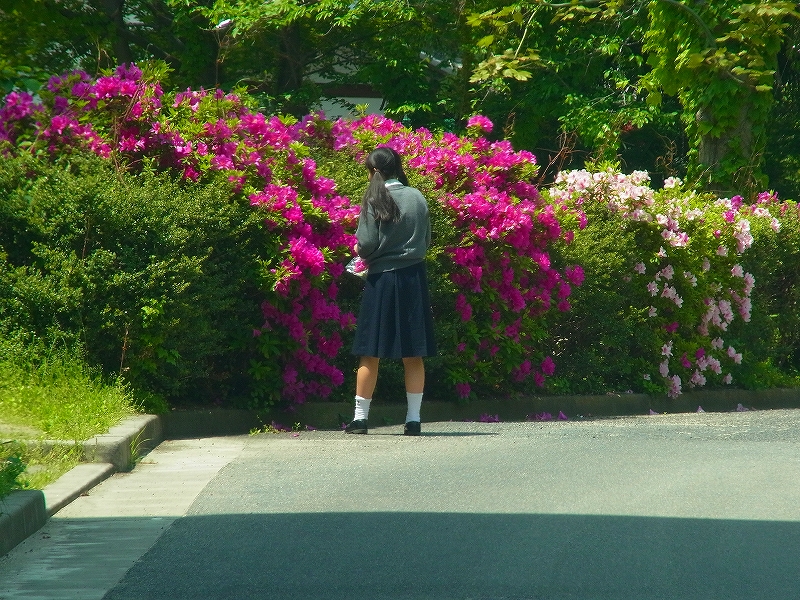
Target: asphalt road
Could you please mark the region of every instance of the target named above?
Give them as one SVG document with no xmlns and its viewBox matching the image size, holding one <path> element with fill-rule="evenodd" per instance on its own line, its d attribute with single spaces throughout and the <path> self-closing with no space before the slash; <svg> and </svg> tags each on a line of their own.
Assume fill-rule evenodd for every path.
<svg viewBox="0 0 800 600">
<path fill-rule="evenodd" d="M 0 600 L 68 598 L 122 600 L 167 599 L 424 599 L 429 600 L 638 599 L 795 599 L 800 597 L 800 409 L 735 413 L 714 413 L 539 423 L 424 423 L 421 438 L 403 437 L 401 427 L 374 428 L 368 436 L 347 436 L 339 432 L 307 432 L 164 442 L 130 473 L 114 476 L 58 513 L 42 531 L 0 561 Z"/>
</svg>

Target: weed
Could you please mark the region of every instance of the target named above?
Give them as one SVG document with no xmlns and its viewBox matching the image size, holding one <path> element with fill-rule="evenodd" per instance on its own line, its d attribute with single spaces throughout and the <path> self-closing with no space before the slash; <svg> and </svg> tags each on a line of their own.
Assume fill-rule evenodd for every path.
<svg viewBox="0 0 800 600">
<path fill-rule="evenodd" d="M 22 458 L 22 453 L 16 443 L 4 443 L 0 448 L 0 499 L 8 495 L 11 491 L 24 487 L 19 478 L 26 468 Z"/>
</svg>

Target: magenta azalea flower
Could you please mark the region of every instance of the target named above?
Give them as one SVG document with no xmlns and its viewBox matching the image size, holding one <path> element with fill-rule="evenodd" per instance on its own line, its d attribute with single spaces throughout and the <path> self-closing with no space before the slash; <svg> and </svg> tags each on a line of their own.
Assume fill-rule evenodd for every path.
<svg viewBox="0 0 800 600">
<path fill-rule="evenodd" d="M 490 119 L 484 116 L 480 115 L 474 115 L 468 119 L 467 128 L 475 128 L 481 130 L 486 133 L 490 133 L 493 129 L 493 124 Z"/>
</svg>

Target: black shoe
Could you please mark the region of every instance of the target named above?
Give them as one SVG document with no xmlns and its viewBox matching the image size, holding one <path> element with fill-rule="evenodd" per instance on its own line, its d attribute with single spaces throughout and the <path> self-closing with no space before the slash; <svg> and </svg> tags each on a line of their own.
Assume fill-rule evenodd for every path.
<svg viewBox="0 0 800 600">
<path fill-rule="evenodd" d="M 345 433 L 352 434 L 367 434 L 368 429 L 367 426 L 367 419 L 362 419 L 360 420 L 355 420 L 348 424 L 344 429 Z"/>
<path fill-rule="evenodd" d="M 406 423 L 405 424 L 404 431 L 404 435 L 409 436 L 419 436 L 421 432 L 421 423 L 417 421 L 411 421 Z"/>
</svg>

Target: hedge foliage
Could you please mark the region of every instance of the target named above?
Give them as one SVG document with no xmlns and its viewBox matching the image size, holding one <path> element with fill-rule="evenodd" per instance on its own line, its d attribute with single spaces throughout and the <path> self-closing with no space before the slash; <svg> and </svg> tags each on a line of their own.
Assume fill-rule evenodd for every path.
<svg viewBox="0 0 800 600">
<path fill-rule="evenodd" d="M 361 287 L 342 272 L 351 252 L 358 199 L 365 184 L 363 157 L 377 145 L 389 145 L 405 155 L 411 181 L 429 198 L 435 236 L 428 261 L 441 355 L 428 361 L 429 397 L 444 398 L 553 392 L 594 393 L 631 390 L 675 394 L 703 385 L 788 385 L 797 369 L 798 320 L 778 308 L 795 300 L 796 276 L 791 267 L 798 248 L 797 206 L 766 194 L 749 200 L 698 195 L 673 181 L 661 191 L 650 189 L 646 174 L 621 175 L 612 169 L 560 175 L 551 190 L 536 189 L 536 157 L 482 137 L 493 125 L 482 116 L 471 118 L 467 136 L 410 129 L 380 116 L 330 122 L 315 114 L 299 122 L 260 115 L 239 95 L 205 91 L 164 94 L 155 80 L 129 65 L 95 80 L 79 72 L 52 80 L 39 104 L 31 97 L 12 92 L 0 110 L 4 158 L 0 168 L 0 326 L 7 337 L 33 336 L 80 350 L 88 362 L 154 399 L 258 405 L 351 397 L 354 360 L 347 352 Z M 402 374 L 390 367 L 378 393 L 402 399 Z"/>
<path fill-rule="evenodd" d="M 0 162 L 0 322 L 7 336 L 25 333 L 85 350 L 87 360 L 110 375 L 122 375 L 133 387 L 170 399 L 201 397 L 207 401 L 247 393 L 247 367 L 253 355 L 246 324 L 258 319 L 257 260 L 264 236 L 260 221 L 247 204 L 232 198 L 228 181 L 200 185 L 177 181 L 172 175 L 144 172 L 134 175 L 116 171 L 109 162 L 89 156 L 73 155 L 51 163 L 24 155 Z"/>
</svg>

